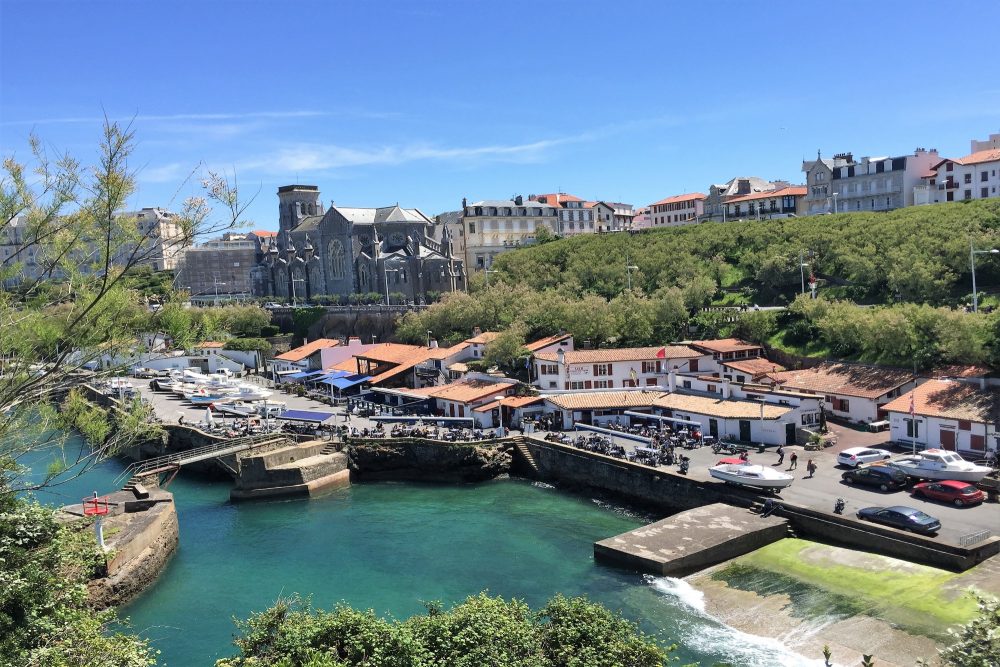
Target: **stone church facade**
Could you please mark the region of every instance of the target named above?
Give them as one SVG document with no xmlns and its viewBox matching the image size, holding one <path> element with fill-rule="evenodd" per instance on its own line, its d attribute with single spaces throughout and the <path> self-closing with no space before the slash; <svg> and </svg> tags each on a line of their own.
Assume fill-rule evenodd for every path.
<svg viewBox="0 0 1000 667">
<path fill-rule="evenodd" d="M 262 247 L 262 261 L 251 271 L 254 295 L 271 296 L 284 301 L 307 300 L 324 295 L 343 297 L 358 293 L 378 293 L 385 299 L 386 293 L 413 303 L 427 303 L 429 294 L 465 290 L 465 269 L 460 258 L 454 255 L 451 238 L 445 225 L 438 225 L 417 209 L 404 209 L 397 205 L 378 208 L 357 208 L 332 205 L 324 211 L 317 186 L 309 185 L 288 185 L 279 188 L 279 234 Z M 434 238 L 439 227 L 440 239 Z"/>
</svg>

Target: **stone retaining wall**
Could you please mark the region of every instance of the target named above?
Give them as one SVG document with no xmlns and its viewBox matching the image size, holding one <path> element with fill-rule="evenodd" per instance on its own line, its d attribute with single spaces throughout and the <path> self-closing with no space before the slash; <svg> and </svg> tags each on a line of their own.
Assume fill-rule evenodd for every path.
<svg viewBox="0 0 1000 667">
<path fill-rule="evenodd" d="M 413 438 L 370 439 L 350 438 L 347 449 L 352 477 L 361 480 L 403 480 L 445 482 L 472 482 L 488 480 L 509 472 L 512 464 L 511 443 L 502 441 L 494 441 L 487 443 L 455 443 Z"/>
<path fill-rule="evenodd" d="M 229 495 L 232 500 L 244 500 L 264 497 L 308 495 L 349 485 L 350 481 L 347 455 L 342 452 L 322 454 L 322 450 L 330 443 L 323 441 L 316 441 L 278 449 L 265 453 L 241 457 L 236 484 Z"/>
</svg>

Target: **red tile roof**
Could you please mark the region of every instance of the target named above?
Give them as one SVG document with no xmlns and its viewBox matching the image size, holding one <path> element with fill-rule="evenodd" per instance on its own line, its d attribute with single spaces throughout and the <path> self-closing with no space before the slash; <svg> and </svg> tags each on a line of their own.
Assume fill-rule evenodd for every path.
<svg viewBox="0 0 1000 667">
<path fill-rule="evenodd" d="M 701 193 L 689 193 L 691 194 L 686 194 L 669 197 L 650 204 L 650 206 L 662 205 L 666 204 L 677 203 L 692 200 L 703 200 L 707 198 L 707 196 Z"/>
<path fill-rule="evenodd" d="M 275 359 L 292 362 L 298 362 L 310 356 L 319 350 L 338 346 L 340 341 L 333 339 L 320 338 L 284 353 L 276 356 Z"/>
<path fill-rule="evenodd" d="M 784 367 L 765 358 L 760 358 L 741 360 L 726 360 L 720 361 L 721 365 L 739 372 L 745 373 L 754 379 L 769 373 L 779 372 L 786 370 Z"/>
<path fill-rule="evenodd" d="M 568 202 L 582 202 L 584 200 L 576 196 L 565 193 L 551 193 L 549 194 L 540 194 L 535 196 L 536 201 L 537 200 L 545 199 L 545 203 L 555 206 L 559 206 L 562 207 L 562 204 Z"/>
<path fill-rule="evenodd" d="M 791 186 L 784 188 L 728 198 L 724 201 L 727 203 L 736 203 L 746 201 L 765 199 L 787 196 L 805 196 L 808 189 L 804 186 Z"/>
<path fill-rule="evenodd" d="M 224 347 L 224 343 L 220 342 L 207 341 L 195 345 L 195 349 L 219 349 Z"/>
<path fill-rule="evenodd" d="M 809 369 L 793 370 L 767 374 L 775 383 L 787 388 L 811 391 L 819 394 L 852 396 L 869 399 L 876 399 L 905 384 L 912 380 L 912 373 L 906 370 L 883 367 L 848 364 L 833 364 L 827 363 Z"/>
<path fill-rule="evenodd" d="M 481 380 L 464 380 L 441 385 L 412 390 L 405 390 L 406 394 L 424 396 L 461 403 L 467 403 L 479 401 L 485 398 L 505 394 L 516 386 L 514 383 L 504 383 Z"/>
<path fill-rule="evenodd" d="M 695 348 L 700 348 L 713 353 L 724 353 L 740 351 L 749 351 L 762 349 L 762 346 L 735 338 L 694 341 L 690 345 Z"/>
<path fill-rule="evenodd" d="M 525 344 L 524 347 L 530 351 L 534 352 L 540 349 L 557 343 L 572 337 L 572 334 L 566 333 L 547 337 Z"/>
<path fill-rule="evenodd" d="M 989 149 L 976 152 L 961 158 L 955 159 L 954 161 L 960 164 L 965 165 L 978 164 L 986 162 L 1000 161 L 1000 149 Z"/>
<path fill-rule="evenodd" d="M 635 348 L 584 350 L 568 351 L 564 353 L 566 363 L 603 363 L 648 360 L 654 361 L 659 358 L 657 354 L 663 349 L 666 359 L 687 359 L 701 357 L 700 353 L 687 346 L 681 345 Z M 542 352 L 535 355 L 536 359 L 544 361 L 558 361 L 558 352 Z"/>
<path fill-rule="evenodd" d="M 943 380 L 929 380 L 912 391 L 902 395 L 884 406 L 884 410 L 900 413 L 910 413 L 910 396 L 913 395 L 914 413 L 921 416 L 989 423 L 996 421 L 998 414 L 998 392 L 981 390 L 976 385 L 963 382 Z"/>
<path fill-rule="evenodd" d="M 485 331 L 474 337 L 465 340 L 464 342 L 471 344 L 487 344 L 491 342 L 499 336 L 499 332 Z"/>
<path fill-rule="evenodd" d="M 277 236 L 277 232 L 264 230 L 255 230 L 251 232 L 251 234 L 258 237 L 263 237 L 268 238 Z"/>
</svg>

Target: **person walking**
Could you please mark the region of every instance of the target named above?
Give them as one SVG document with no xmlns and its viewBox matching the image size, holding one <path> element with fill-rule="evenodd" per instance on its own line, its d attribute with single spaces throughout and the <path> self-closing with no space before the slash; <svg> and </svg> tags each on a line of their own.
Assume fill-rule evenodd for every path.
<svg viewBox="0 0 1000 667">
<path fill-rule="evenodd" d="M 798 457 L 796 453 L 792 452 L 790 456 L 790 466 L 787 470 L 793 470 L 797 468 Z"/>
<path fill-rule="evenodd" d="M 784 460 L 785 454 L 783 446 L 779 445 L 776 451 L 778 455 L 778 460 L 777 464 L 778 466 L 782 465 Z"/>
<path fill-rule="evenodd" d="M 817 470 L 817 466 L 813 459 L 808 459 L 806 467 L 808 473 L 807 477 L 812 478 Z"/>
</svg>

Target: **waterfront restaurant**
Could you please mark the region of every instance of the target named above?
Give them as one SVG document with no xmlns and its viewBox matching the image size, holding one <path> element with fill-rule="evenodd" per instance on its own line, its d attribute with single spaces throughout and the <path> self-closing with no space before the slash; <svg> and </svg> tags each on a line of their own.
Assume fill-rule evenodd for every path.
<svg viewBox="0 0 1000 667">
<path fill-rule="evenodd" d="M 958 452 L 973 460 L 984 457 L 986 452 L 998 452 L 998 436 L 995 424 L 1000 416 L 1000 394 L 997 390 L 958 380 L 929 380 L 885 405 L 884 409 L 888 414 L 891 441 L 905 447 L 918 449 L 939 448 Z"/>
<path fill-rule="evenodd" d="M 661 395 L 663 391 L 632 390 L 634 391 L 591 391 L 562 393 L 544 396 L 545 404 L 545 412 L 558 415 L 557 422 L 565 429 L 572 429 L 577 422 L 597 426 L 611 424 L 630 424 L 630 419 L 624 412 L 634 410 L 648 410 L 655 398 Z"/>
<path fill-rule="evenodd" d="M 718 439 L 729 437 L 742 442 L 752 442 L 774 445 L 794 444 L 797 440 L 797 432 L 800 427 L 797 408 L 793 406 L 757 401 L 672 393 L 657 397 L 652 404 L 655 413 L 689 422 L 699 422 L 702 435 L 710 435 Z"/>
<path fill-rule="evenodd" d="M 466 379 L 442 385 L 414 389 L 398 388 L 372 387 L 372 392 L 383 395 L 388 405 L 401 408 L 406 412 L 424 413 L 430 418 L 434 416 L 457 418 L 473 418 L 478 427 L 489 428 L 495 425 L 500 418 L 496 410 L 497 396 L 511 396 L 519 382 L 515 380 L 482 377 Z M 479 409 L 490 405 L 495 406 L 488 409 Z"/>
</svg>

